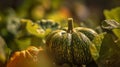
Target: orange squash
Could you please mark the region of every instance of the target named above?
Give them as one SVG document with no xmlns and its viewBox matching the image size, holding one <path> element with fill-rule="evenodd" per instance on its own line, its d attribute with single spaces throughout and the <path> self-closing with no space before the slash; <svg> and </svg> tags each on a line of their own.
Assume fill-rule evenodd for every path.
<svg viewBox="0 0 120 67">
<path fill-rule="evenodd" d="M 27 49 L 22 51 L 18 51 L 13 54 L 13 56 L 12 56 L 7 64 L 7 67 L 52 67 L 52 63 L 49 59 L 45 52 L 46 51 L 41 48 L 38 49 L 38 48 L 32 46 Z"/>
</svg>

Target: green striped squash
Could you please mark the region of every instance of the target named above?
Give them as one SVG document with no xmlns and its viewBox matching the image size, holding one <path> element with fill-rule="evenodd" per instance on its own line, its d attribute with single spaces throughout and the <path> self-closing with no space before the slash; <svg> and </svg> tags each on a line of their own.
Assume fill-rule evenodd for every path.
<svg viewBox="0 0 120 67">
<path fill-rule="evenodd" d="M 47 51 L 55 63 L 59 64 L 63 64 L 66 63 L 79 65 L 91 63 L 90 62 L 94 59 L 93 56 L 98 56 L 98 54 L 97 50 L 95 46 L 92 42 L 92 41 L 94 38 L 94 37 L 98 35 L 95 31 L 89 28 L 79 27 L 73 28 L 73 20 L 72 18 L 68 18 L 68 28 L 64 28 L 63 30 L 58 30 L 54 31 L 47 36 L 46 45 Z"/>
</svg>

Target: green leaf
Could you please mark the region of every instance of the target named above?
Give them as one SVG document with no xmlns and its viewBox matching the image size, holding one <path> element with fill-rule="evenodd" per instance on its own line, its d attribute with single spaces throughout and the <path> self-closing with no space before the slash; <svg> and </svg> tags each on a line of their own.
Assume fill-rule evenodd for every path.
<svg viewBox="0 0 120 67">
<path fill-rule="evenodd" d="M 99 35 L 95 36 L 92 42 L 92 45 L 90 45 L 90 49 L 91 53 L 92 56 L 95 61 L 99 58 L 99 54 L 101 45 L 104 38 L 104 35 L 107 33 L 100 33 L 102 34 L 97 34 Z M 96 48 L 95 49 L 95 47 L 96 47 Z"/>
<path fill-rule="evenodd" d="M 31 21 L 27 21 L 26 26 L 27 31 L 31 34 L 42 38 L 45 36 L 45 32 L 38 24 L 34 23 Z"/>
<path fill-rule="evenodd" d="M 120 49 L 117 44 L 116 44 L 114 40 L 115 40 L 115 36 L 113 34 L 109 33 L 107 33 L 104 37 L 103 41 L 101 45 L 100 51 L 100 55 L 97 61 L 97 64 L 101 67 L 118 67 L 119 63 L 120 65 L 120 60 L 118 60 L 120 57 L 120 51 L 119 53 Z"/>
<path fill-rule="evenodd" d="M 19 50 L 23 50 L 27 48 L 29 45 L 30 47 L 31 42 L 30 44 L 31 39 L 29 38 L 22 38 L 20 39 L 16 38 L 15 40 L 16 44 L 19 48 Z"/>
<path fill-rule="evenodd" d="M 106 19 L 113 19 L 120 23 L 120 7 L 116 7 L 118 8 L 115 8 L 111 10 L 104 10 L 104 14 Z"/>
<path fill-rule="evenodd" d="M 43 46 L 41 47 L 45 46 L 45 40 L 41 38 L 34 36 L 32 36 L 31 39 L 31 45 L 33 46 L 37 46 L 35 47 Z"/>
<path fill-rule="evenodd" d="M 4 40 L 0 37 L 0 61 L 5 62 L 6 58 L 5 56 L 5 52 L 4 48 L 5 44 Z"/>
<path fill-rule="evenodd" d="M 120 29 L 114 29 L 112 30 L 114 33 L 118 38 L 120 41 Z"/>
<path fill-rule="evenodd" d="M 11 51 L 7 46 L 3 38 L 0 36 L 0 62 L 4 62 L 3 63 L 9 58 Z"/>
<path fill-rule="evenodd" d="M 94 43 L 98 51 L 99 52 L 100 52 L 100 48 L 103 40 L 104 39 L 104 35 L 107 33 L 100 33 L 102 34 L 98 34 L 97 37 L 96 35 L 92 42 Z"/>
</svg>

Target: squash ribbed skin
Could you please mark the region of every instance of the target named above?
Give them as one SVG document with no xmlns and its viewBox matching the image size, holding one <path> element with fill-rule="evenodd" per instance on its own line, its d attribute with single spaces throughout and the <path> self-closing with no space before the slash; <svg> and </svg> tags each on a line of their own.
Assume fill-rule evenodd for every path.
<svg viewBox="0 0 120 67">
<path fill-rule="evenodd" d="M 46 51 L 50 51 L 47 53 L 49 53 L 53 56 L 51 56 L 56 63 L 60 64 L 67 63 L 82 64 L 86 64 L 90 62 L 91 60 L 92 62 L 92 58 L 91 53 L 89 49 L 89 46 L 93 44 L 92 43 L 86 35 L 80 32 L 79 33 L 77 32 L 73 32 L 72 34 L 68 33 L 65 31 L 59 30 L 59 32 L 57 31 L 55 31 L 52 33 L 50 35 L 47 39 L 46 42 L 48 50 Z"/>
<path fill-rule="evenodd" d="M 47 53 L 49 53 L 53 56 L 51 56 L 56 63 L 61 64 L 65 63 L 69 61 L 70 62 L 72 62 L 71 53 L 70 49 L 71 51 L 71 46 L 70 46 L 68 37 L 67 36 L 67 32 L 61 30 L 60 32 L 60 29 L 58 33 L 58 31 L 56 31 L 50 34 L 50 37 L 49 35 L 46 41 L 47 46 L 48 50 L 46 51 L 50 51 Z"/>
<path fill-rule="evenodd" d="M 95 38 L 94 37 L 98 35 L 95 31 L 89 28 L 79 27 L 75 28 L 76 31 L 77 29 L 77 31 L 82 33 L 86 35 L 91 41 Z"/>
<path fill-rule="evenodd" d="M 73 52 L 73 57 L 74 55 L 73 60 L 74 60 L 73 63 L 76 64 L 86 64 L 92 61 L 92 57 L 90 51 L 89 50 L 89 46 L 92 45 L 92 44 L 88 38 L 89 37 L 87 37 L 83 34 L 79 32 L 80 33 L 76 33 L 76 32 L 72 34 L 72 44 L 70 44 L 74 46 L 72 46 Z"/>
<path fill-rule="evenodd" d="M 75 30 L 84 34 L 92 41 L 94 38 L 94 37 L 98 35 L 95 31 L 89 28 L 81 27 L 77 27 L 73 29 L 75 29 Z M 63 28 L 63 30 L 67 31 L 68 28 L 64 27 L 66 28 Z"/>
<path fill-rule="evenodd" d="M 68 63 L 73 64 L 79 65 L 91 63 L 89 62 L 93 61 L 92 52 L 91 54 L 92 50 L 91 49 L 95 50 L 95 52 L 97 51 L 96 48 L 92 42 L 91 42 L 93 39 L 97 34 L 97 33 L 93 31 L 94 30 L 87 28 L 83 28 L 79 27 L 77 28 L 73 28 L 75 29 L 70 28 L 62 30 L 58 30 L 54 31 L 48 35 L 46 42 L 46 44 L 47 50 L 53 60 L 54 61 L 58 64 Z M 70 25 L 72 25 L 71 23 Z M 69 30 L 70 29 L 72 30 Z"/>
</svg>

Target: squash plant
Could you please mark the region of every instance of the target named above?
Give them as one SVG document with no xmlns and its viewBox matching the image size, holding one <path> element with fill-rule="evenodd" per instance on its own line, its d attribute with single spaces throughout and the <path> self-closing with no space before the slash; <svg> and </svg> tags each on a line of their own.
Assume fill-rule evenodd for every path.
<svg viewBox="0 0 120 67">
<path fill-rule="evenodd" d="M 49 20 L 45 19 L 47 20 L 39 20 L 36 22 L 32 22 L 31 20 L 23 19 L 22 18 L 21 22 L 27 24 L 25 26 L 26 30 L 30 35 L 31 33 L 32 38 L 31 36 L 31 45 L 38 46 L 44 46 L 45 42 L 45 40 L 44 40 L 47 35 L 52 31 L 60 28 L 60 25 L 57 23 L 53 21 Z"/>
<path fill-rule="evenodd" d="M 93 30 L 89 28 L 79 27 L 73 28 L 73 20 L 72 18 L 68 18 L 68 28 L 64 28 L 63 30 L 58 30 L 54 31 L 47 36 L 46 42 L 46 46 L 48 54 L 50 55 L 53 61 L 57 64 L 62 64 L 66 63 L 71 64 L 72 67 L 72 64 L 79 65 L 77 66 L 82 65 L 86 65 L 95 60 L 96 59 L 92 57 L 98 57 L 99 55 L 99 53 L 97 49 L 95 44 L 92 41 L 94 38 L 95 37 L 99 35 Z"/>
<path fill-rule="evenodd" d="M 101 67 L 118 67 L 120 63 L 120 61 L 118 60 L 120 57 L 120 51 L 119 53 L 120 49 L 120 45 L 119 34 L 118 32 L 120 32 L 120 24 L 114 20 L 112 19 L 113 20 L 108 19 L 110 20 L 104 20 L 101 24 L 101 28 L 102 28 L 104 32 L 106 32 L 105 36 L 104 37 L 103 42 L 102 42 L 100 51 L 98 60 L 97 61 L 98 65 Z M 117 33 L 119 35 L 116 35 L 116 31 Z"/>
<path fill-rule="evenodd" d="M 102 42 L 101 47 L 99 55 L 100 56 L 97 61 L 99 66 L 102 67 L 118 67 L 120 63 L 120 60 L 118 60 L 120 57 L 120 51 L 119 53 L 120 49 L 120 7 L 115 7 L 117 8 L 114 8 L 110 10 L 104 10 L 105 19 L 101 24 L 101 28 L 102 28 L 105 33 L 106 31 L 106 35 L 104 36 L 103 43 Z"/>
<path fill-rule="evenodd" d="M 0 65 L 1 67 L 5 67 L 5 64 L 8 59 L 9 55 L 10 55 L 11 51 L 7 46 L 3 38 L 0 36 Z"/>
</svg>

